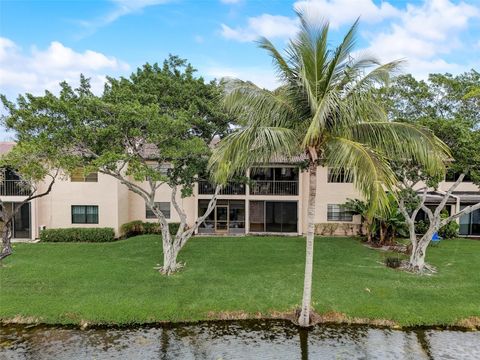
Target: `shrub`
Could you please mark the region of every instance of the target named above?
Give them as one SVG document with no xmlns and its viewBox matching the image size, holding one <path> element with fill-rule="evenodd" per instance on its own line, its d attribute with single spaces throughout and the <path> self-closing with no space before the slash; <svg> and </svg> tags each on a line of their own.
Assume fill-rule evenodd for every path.
<svg viewBox="0 0 480 360">
<path fill-rule="evenodd" d="M 397 257 L 387 257 L 385 260 L 385 265 L 388 267 L 393 268 L 397 268 L 401 266 L 401 259 Z"/>
<path fill-rule="evenodd" d="M 169 228 L 170 234 L 175 235 L 177 232 L 179 228 L 180 224 L 181 223 L 169 223 Z"/>
<path fill-rule="evenodd" d="M 415 227 L 416 233 L 421 235 L 425 234 L 428 229 L 429 225 L 429 222 L 428 222 L 421 220 L 417 222 L 416 221 Z"/>
<path fill-rule="evenodd" d="M 142 221 L 138 220 L 134 221 L 133 221 L 123 224 L 120 229 L 122 235 L 127 238 L 143 234 L 145 233 L 144 227 Z"/>
<path fill-rule="evenodd" d="M 456 221 L 452 221 L 439 229 L 438 233 L 441 238 L 446 239 L 450 239 L 458 237 L 459 231 L 459 225 Z"/>
<path fill-rule="evenodd" d="M 44 242 L 110 242 L 115 240 L 115 234 L 113 228 L 61 228 L 59 229 L 45 229 L 40 232 L 40 240 Z"/>
<path fill-rule="evenodd" d="M 121 227 L 121 233 L 123 237 L 127 238 L 139 235 L 146 234 L 161 234 L 160 224 L 156 222 L 143 222 L 139 220 L 135 220 L 124 224 Z M 169 223 L 169 228 L 170 234 L 175 235 L 179 227 L 180 223 Z"/>
</svg>

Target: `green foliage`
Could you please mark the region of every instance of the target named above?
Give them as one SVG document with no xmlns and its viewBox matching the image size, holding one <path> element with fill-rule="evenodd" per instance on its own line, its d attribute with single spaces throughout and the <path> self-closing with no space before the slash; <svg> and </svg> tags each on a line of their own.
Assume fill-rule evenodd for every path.
<svg viewBox="0 0 480 360">
<path fill-rule="evenodd" d="M 459 235 L 459 225 L 456 221 L 452 221 L 440 228 L 438 232 L 439 236 L 443 238 L 444 239 L 450 239 L 457 238 Z"/>
<path fill-rule="evenodd" d="M 388 115 L 391 120 L 411 123 L 429 128 L 445 143 L 449 146 L 453 160 L 448 163 L 449 172 L 460 174 L 467 173 L 474 182 L 480 185 L 480 103 L 474 93 L 480 87 L 480 73 L 474 70 L 455 76 L 448 74 L 430 74 L 428 81 L 417 80 L 410 75 L 404 75 L 396 77 L 389 88 L 384 88 L 379 90 L 386 107 Z M 436 178 L 420 164 L 416 162 L 407 162 L 403 160 L 396 166 L 400 171 L 400 176 L 415 181 L 423 180 L 430 181 L 429 185 L 434 186 L 444 178 Z"/>
<path fill-rule="evenodd" d="M 182 185 L 182 196 L 190 195 L 197 175 L 205 171 L 207 161 L 210 154 L 209 143 L 215 134 L 222 134 L 228 131 L 229 119 L 221 109 L 220 102 L 222 87 L 215 82 L 205 83 L 204 78 L 194 76 L 195 70 L 187 61 L 171 55 L 162 66 L 146 64 L 128 78 L 109 78 L 102 96 L 95 96 L 91 91 L 89 79 L 81 76 L 79 88 L 74 89 L 64 81 L 61 85 L 61 90 L 58 96 L 46 91 L 44 96 L 21 95 L 15 104 L 2 97 L 3 102 L 7 109 L 7 115 L 3 117 L 3 125 L 16 134 L 19 144 L 33 144 L 54 153 L 68 172 L 80 165 L 85 165 L 87 171 L 98 170 L 116 176 L 130 176 L 137 181 L 149 180 L 154 186 L 166 182 L 171 186 Z M 171 165 L 167 172 L 161 167 L 165 164 Z"/>
<path fill-rule="evenodd" d="M 161 237 L 154 234 L 111 243 L 15 244 L 16 255 L 6 259 L 1 269 L 0 316 L 1 320 L 23 317 L 39 318 L 46 323 L 80 324 L 82 320 L 89 324 L 127 325 L 149 323 L 209 320 L 233 310 L 239 310 L 253 318 L 260 313 L 267 317 L 273 313 L 291 312 L 299 306 L 298 294 L 302 289 L 305 248 L 303 237 L 199 237 L 187 244 L 179 259 L 190 266 L 175 277 L 163 277 L 152 269 L 152 265 L 161 262 Z M 352 238 L 315 238 L 314 273 L 321 275 L 312 290 L 312 298 L 316 311 L 322 314 L 334 312 L 342 313 L 351 318 L 390 319 L 402 326 L 441 325 L 453 325 L 461 319 L 480 315 L 478 300 L 480 278 L 480 241 L 466 240 L 444 241 L 441 246 L 428 250 L 427 261 L 439 270 L 434 276 L 418 276 L 380 266 L 385 257 L 398 255 L 370 250 Z"/>
<path fill-rule="evenodd" d="M 40 240 L 43 242 L 110 242 L 115 240 L 115 234 L 113 228 L 60 228 L 56 229 L 46 229 L 41 231 L 40 236 Z"/>
<path fill-rule="evenodd" d="M 161 234 L 161 230 L 159 222 L 143 222 L 139 220 L 135 220 L 124 224 L 121 227 L 121 233 L 123 237 L 127 238 L 139 235 L 148 234 Z M 170 235 L 174 235 L 177 233 L 180 223 L 168 223 Z"/>
<path fill-rule="evenodd" d="M 422 235 L 426 233 L 429 227 L 429 223 L 428 221 L 420 220 L 419 221 L 415 223 L 415 229 L 417 234 L 421 234 Z"/>
<path fill-rule="evenodd" d="M 439 236 L 445 239 L 452 239 L 458 237 L 459 233 L 459 225 L 456 221 L 452 221 L 440 228 L 438 231 Z M 441 218 L 444 219 L 448 217 L 449 216 L 448 212 L 444 211 L 441 214 Z"/>
<path fill-rule="evenodd" d="M 398 257 L 392 257 L 390 256 L 385 258 L 385 265 L 388 267 L 393 268 L 397 268 L 401 266 L 401 262 L 402 260 Z"/>
<path fill-rule="evenodd" d="M 396 76 L 388 88 L 382 88 L 380 92 L 385 102 L 388 115 L 391 120 L 419 123 L 426 119 L 442 119 L 455 121 L 460 120 L 468 122 L 472 129 L 480 124 L 480 115 L 478 98 L 476 94 L 480 86 L 480 73 L 474 69 L 458 75 L 444 74 L 430 74 L 428 80 L 416 80 L 411 74 Z"/>
</svg>

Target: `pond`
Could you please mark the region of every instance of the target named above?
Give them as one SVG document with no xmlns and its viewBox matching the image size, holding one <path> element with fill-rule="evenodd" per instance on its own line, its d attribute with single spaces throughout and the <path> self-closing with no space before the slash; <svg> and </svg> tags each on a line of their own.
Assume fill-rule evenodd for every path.
<svg viewBox="0 0 480 360">
<path fill-rule="evenodd" d="M 417 330 L 405 331 L 375 328 L 363 326 L 334 326 L 318 325 L 307 331 L 283 321 L 237 321 L 233 322 L 213 322 L 193 324 L 128 328 L 101 328 L 82 330 L 76 328 L 37 326 L 3 326 L 0 331 L 0 359 L 66 359 L 70 360 L 75 359 L 210 359 L 214 360 L 241 359 L 394 359 L 480 359 L 480 332 L 468 332 L 445 330 Z"/>
</svg>

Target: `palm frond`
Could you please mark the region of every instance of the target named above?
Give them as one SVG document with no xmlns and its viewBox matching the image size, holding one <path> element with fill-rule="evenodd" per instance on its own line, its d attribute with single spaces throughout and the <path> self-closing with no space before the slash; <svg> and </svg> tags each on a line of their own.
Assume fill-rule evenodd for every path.
<svg viewBox="0 0 480 360">
<path fill-rule="evenodd" d="M 396 178 L 387 161 L 382 155 L 371 148 L 361 143 L 344 138 L 337 137 L 335 138 L 330 138 L 326 144 L 325 153 L 325 159 L 326 165 L 333 168 L 342 169 L 346 172 L 346 176 L 353 176 L 354 185 L 369 202 L 371 206 L 371 213 L 382 211 L 389 206 L 388 198 L 385 189 L 393 189 L 396 182 Z"/>
<path fill-rule="evenodd" d="M 253 165 L 271 162 L 272 158 L 280 156 L 291 157 L 298 155 L 300 149 L 298 147 L 297 136 L 292 129 L 275 126 L 270 127 L 266 126 L 249 125 L 229 135 L 223 139 L 213 151 L 209 164 L 210 172 L 213 176 L 216 183 L 225 183 L 228 179 L 237 174 L 244 175 L 244 171 Z"/>
<path fill-rule="evenodd" d="M 250 119 L 255 122 L 260 122 L 264 124 L 273 125 L 285 126 L 291 119 L 296 117 L 295 108 L 290 103 L 287 96 L 281 91 L 274 92 L 260 88 L 252 83 L 234 79 L 228 86 L 232 89 L 224 98 L 223 104 L 226 109 L 231 112 L 244 117 L 244 119 Z"/>
<path fill-rule="evenodd" d="M 349 130 L 349 136 L 352 140 L 360 142 L 380 151 L 390 158 L 399 159 L 412 160 L 424 166 L 427 171 L 432 175 L 441 174 L 445 172 L 445 163 L 450 157 L 448 146 L 435 136 L 432 131 L 426 128 L 406 123 L 379 121 L 381 122 L 366 122 L 353 125 Z"/>
</svg>

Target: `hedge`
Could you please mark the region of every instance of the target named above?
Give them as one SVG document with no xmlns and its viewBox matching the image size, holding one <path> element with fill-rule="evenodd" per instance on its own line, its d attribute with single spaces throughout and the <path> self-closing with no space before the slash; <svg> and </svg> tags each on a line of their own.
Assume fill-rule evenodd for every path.
<svg viewBox="0 0 480 360">
<path fill-rule="evenodd" d="M 143 222 L 139 220 L 135 220 L 124 224 L 121 227 L 121 233 L 123 237 L 128 238 L 134 236 L 145 234 L 161 234 L 160 225 L 156 222 Z M 180 223 L 169 223 L 169 228 L 170 234 L 175 235 L 179 227 Z"/>
<path fill-rule="evenodd" d="M 115 233 L 113 228 L 59 228 L 57 229 L 45 229 L 40 232 L 40 240 L 43 242 L 110 242 L 115 240 Z"/>
</svg>

